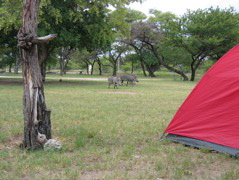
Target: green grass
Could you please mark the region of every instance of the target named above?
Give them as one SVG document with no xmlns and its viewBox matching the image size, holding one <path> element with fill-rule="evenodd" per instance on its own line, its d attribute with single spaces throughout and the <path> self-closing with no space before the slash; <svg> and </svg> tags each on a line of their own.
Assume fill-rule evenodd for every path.
<svg viewBox="0 0 239 180">
<path fill-rule="evenodd" d="M 52 110 L 52 129 L 53 137 L 61 142 L 63 146 L 62 151 L 51 152 L 37 151 L 33 152 L 23 151 L 18 148 L 23 136 L 22 94 L 24 89 L 18 81 L 0 80 L 0 179 L 106 179 L 155 179 L 159 178 L 172 179 L 239 179 L 239 160 L 220 153 L 211 153 L 205 150 L 197 150 L 163 140 L 159 143 L 159 138 L 179 107 L 195 85 L 195 82 L 185 82 L 177 80 L 173 77 L 167 76 L 152 79 L 140 77 L 137 86 L 122 86 L 117 89 L 108 89 L 107 81 L 66 80 L 67 77 L 79 77 L 71 75 L 63 78 L 63 82 L 58 82 L 59 76 L 51 75 L 54 79 L 49 79 L 45 84 L 45 91 L 47 107 Z"/>
</svg>

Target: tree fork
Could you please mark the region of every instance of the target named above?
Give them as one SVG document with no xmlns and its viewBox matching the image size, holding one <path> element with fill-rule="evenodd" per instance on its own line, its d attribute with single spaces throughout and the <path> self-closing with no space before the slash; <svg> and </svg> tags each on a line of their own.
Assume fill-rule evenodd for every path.
<svg viewBox="0 0 239 180">
<path fill-rule="evenodd" d="M 38 59 L 38 51 L 37 44 L 46 43 L 55 38 L 56 36 L 55 34 L 42 37 L 37 37 L 37 19 L 40 2 L 40 0 L 23 0 L 23 23 L 18 33 L 18 45 L 21 49 L 21 54 L 24 90 L 23 99 L 24 128 L 24 138 L 22 146 L 24 148 L 31 149 L 35 149 L 42 148 L 44 144 L 47 140 L 51 138 L 51 133 L 50 110 L 47 110 L 45 102 L 44 89 L 42 79 L 41 72 Z"/>
</svg>

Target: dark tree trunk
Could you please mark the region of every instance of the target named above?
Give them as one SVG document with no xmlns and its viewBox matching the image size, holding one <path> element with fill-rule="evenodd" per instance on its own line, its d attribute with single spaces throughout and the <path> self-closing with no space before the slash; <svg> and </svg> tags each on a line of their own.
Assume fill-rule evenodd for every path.
<svg viewBox="0 0 239 180">
<path fill-rule="evenodd" d="M 131 74 L 133 74 L 134 70 L 134 62 L 132 62 L 131 65 Z"/>
<path fill-rule="evenodd" d="M 38 45 L 38 59 L 41 71 L 42 78 L 43 82 L 45 82 L 46 76 L 47 60 L 50 54 L 50 52 L 55 48 L 51 48 L 51 50 L 48 49 L 50 49 L 48 45 L 46 44 L 42 44 Z"/>
<path fill-rule="evenodd" d="M 154 73 L 154 72 L 150 66 L 151 65 L 146 65 L 147 69 L 148 72 L 150 77 L 156 77 Z"/>
<path fill-rule="evenodd" d="M 13 72 L 11 71 L 12 69 L 12 64 L 13 63 L 9 64 L 9 73 Z"/>
<path fill-rule="evenodd" d="M 19 54 L 18 52 L 16 56 L 16 61 L 14 69 L 14 74 L 18 74 L 19 67 L 21 66 L 22 62 L 20 56 L 20 51 L 22 50 L 19 50 Z"/>
<path fill-rule="evenodd" d="M 60 67 L 60 76 L 63 76 L 64 74 L 64 61 L 60 59 L 59 61 Z"/>
<path fill-rule="evenodd" d="M 99 67 L 99 75 L 102 75 L 102 66 L 101 62 L 99 58 L 97 58 L 97 62 Z"/>
<path fill-rule="evenodd" d="M 193 67 L 191 70 L 191 76 L 190 81 L 194 81 L 195 79 L 196 71 Z"/>
<path fill-rule="evenodd" d="M 66 62 L 63 68 L 63 70 L 64 76 L 66 74 L 67 70 L 68 66 L 67 68 L 68 62 Z"/>
<path fill-rule="evenodd" d="M 50 111 L 46 107 L 45 100 L 44 91 L 41 73 L 39 64 L 38 59 L 38 54 L 37 43 L 44 43 L 48 42 L 53 39 L 56 35 L 51 35 L 41 38 L 37 38 L 37 19 L 40 2 L 40 0 L 23 0 L 23 23 L 18 33 L 18 45 L 21 49 L 22 68 L 23 76 L 24 91 L 23 100 L 24 126 L 24 135 L 23 146 L 24 148 L 33 149 L 42 148 L 47 139 L 51 138 L 51 134 Z"/>
<path fill-rule="evenodd" d="M 41 73 L 42 77 L 42 81 L 45 82 L 46 76 L 46 63 L 48 63 L 44 61 L 40 66 Z"/>
<path fill-rule="evenodd" d="M 192 61 L 190 66 L 191 68 L 191 76 L 190 81 L 194 81 L 195 79 L 195 74 L 196 72 L 194 68 L 194 64 L 196 63 L 196 59 L 192 56 Z"/>
<path fill-rule="evenodd" d="M 197 58 L 192 57 L 191 70 L 191 76 L 190 81 L 194 81 L 195 80 L 196 72 L 196 71 L 201 63 L 203 62 L 203 59 L 207 56 L 205 55 L 201 57 L 200 58 L 199 54 Z"/>
<path fill-rule="evenodd" d="M 140 60 L 141 67 L 143 71 L 144 76 L 147 77 L 146 70 L 145 69 L 144 62 Z M 141 59 L 141 58 L 140 57 L 140 59 Z"/>
<path fill-rule="evenodd" d="M 116 62 L 113 66 L 113 72 L 112 76 L 116 76 L 117 72 L 117 67 Z"/>
</svg>

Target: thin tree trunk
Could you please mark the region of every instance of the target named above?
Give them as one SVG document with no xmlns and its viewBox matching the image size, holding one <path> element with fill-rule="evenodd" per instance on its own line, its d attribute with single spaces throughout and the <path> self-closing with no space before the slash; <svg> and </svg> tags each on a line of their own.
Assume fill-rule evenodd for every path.
<svg viewBox="0 0 239 180">
<path fill-rule="evenodd" d="M 102 75 L 102 65 L 99 58 L 97 58 L 97 62 L 99 67 L 99 75 Z"/>
<path fill-rule="evenodd" d="M 144 76 L 147 77 L 146 71 L 144 66 L 144 62 L 140 60 L 141 67 L 143 71 Z M 141 59 L 141 58 L 140 57 L 140 59 Z"/>
<path fill-rule="evenodd" d="M 44 61 L 40 66 L 41 73 L 42 77 L 42 81 L 45 82 L 46 76 L 46 61 Z"/>
<path fill-rule="evenodd" d="M 18 45 L 21 49 L 21 58 L 23 62 L 22 67 L 24 88 L 23 101 L 24 125 L 24 138 L 23 142 L 22 147 L 32 149 L 42 148 L 47 139 L 51 139 L 51 134 L 50 111 L 46 107 L 45 101 L 44 90 L 40 68 L 38 60 L 38 54 L 37 43 L 44 43 L 48 42 L 53 39 L 56 35 L 51 35 L 41 38 L 37 38 L 37 19 L 40 0 L 23 0 L 23 23 L 18 33 Z"/>
<path fill-rule="evenodd" d="M 94 68 L 95 60 L 92 64 L 91 76 L 92 75 L 93 75 Z"/>
<path fill-rule="evenodd" d="M 134 62 L 132 62 L 131 67 L 131 74 L 133 74 L 134 70 Z"/>
<path fill-rule="evenodd" d="M 18 74 L 19 67 L 21 66 L 22 62 L 20 56 L 20 49 L 18 54 L 17 52 L 16 59 L 16 61 L 14 69 L 14 74 Z"/>
<path fill-rule="evenodd" d="M 64 61 L 60 58 L 59 62 L 60 66 L 60 76 L 63 76 L 64 72 L 63 74 L 64 70 Z"/>
<path fill-rule="evenodd" d="M 206 53 L 205 55 L 200 57 L 200 55 L 197 56 L 197 58 L 192 57 L 193 60 L 191 64 L 191 76 L 190 81 L 194 81 L 195 80 L 196 72 L 196 71 L 201 63 L 204 61 L 202 60 L 206 57 Z"/>
<path fill-rule="evenodd" d="M 42 78 L 43 82 L 45 82 L 46 76 L 47 60 L 50 54 L 49 48 L 47 44 L 40 44 L 42 45 L 38 45 L 38 58 L 39 64 L 41 71 Z M 51 48 L 52 51 L 55 48 Z"/>
<path fill-rule="evenodd" d="M 11 71 L 12 69 L 12 64 L 13 63 L 9 64 L 9 73 L 13 72 Z"/>
<path fill-rule="evenodd" d="M 192 61 L 190 66 L 191 68 L 191 76 L 190 81 L 194 81 L 195 79 L 195 74 L 196 72 L 194 68 L 194 64 L 196 63 L 196 59 L 193 57 L 192 56 Z"/>
</svg>

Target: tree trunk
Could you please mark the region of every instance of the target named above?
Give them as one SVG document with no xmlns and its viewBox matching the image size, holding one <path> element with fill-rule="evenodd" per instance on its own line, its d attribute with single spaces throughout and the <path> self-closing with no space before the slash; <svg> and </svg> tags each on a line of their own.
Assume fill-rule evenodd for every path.
<svg viewBox="0 0 239 180">
<path fill-rule="evenodd" d="M 39 64 L 41 71 L 42 78 L 43 82 L 45 82 L 46 76 L 47 61 L 47 57 L 48 58 L 50 54 L 49 47 L 47 44 L 40 44 L 42 45 L 38 45 L 38 58 Z M 52 51 L 55 48 L 51 48 Z"/>
<path fill-rule="evenodd" d="M 45 82 L 46 76 L 46 63 L 48 62 L 44 61 L 40 66 L 41 73 L 42 77 L 42 81 Z"/>
<path fill-rule="evenodd" d="M 144 62 L 142 61 L 140 61 L 141 67 L 143 71 L 144 76 L 147 77 L 146 71 L 144 66 Z"/>
<path fill-rule="evenodd" d="M 193 67 L 191 70 L 191 76 L 190 81 L 194 81 L 195 79 L 196 71 Z"/>
<path fill-rule="evenodd" d="M 153 70 L 151 69 L 150 65 L 146 65 L 147 69 L 148 72 L 150 77 L 156 77 Z"/>
<path fill-rule="evenodd" d="M 91 75 L 93 75 L 94 67 L 95 61 L 91 64 L 92 66 Z"/>
<path fill-rule="evenodd" d="M 97 58 L 97 62 L 99 67 L 99 75 L 102 75 L 102 66 L 101 62 L 99 58 Z"/>
<path fill-rule="evenodd" d="M 116 62 L 113 66 L 113 72 L 112 76 L 116 76 L 117 72 L 117 67 Z"/>
<path fill-rule="evenodd" d="M 205 55 L 199 58 L 199 55 L 197 59 L 193 57 L 192 58 L 193 60 L 191 64 L 191 76 L 190 81 L 194 81 L 195 80 L 196 72 L 196 71 L 201 63 L 203 62 L 203 59 L 207 56 Z"/>
<path fill-rule="evenodd" d="M 134 70 L 134 62 L 132 62 L 131 65 L 131 74 L 133 74 Z"/>
<path fill-rule="evenodd" d="M 14 74 L 18 74 L 19 67 L 21 66 L 22 62 L 20 56 L 19 58 L 20 54 L 20 51 L 22 50 L 19 50 L 19 54 L 17 53 L 15 66 L 14 69 Z"/>
<path fill-rule="evenodd" d="M 60 76 L 63 76 L 64 72 L 64 62 L 60 57 L 59 61 L 60 67 Z"/>
<path fill-rule="evenodd" d="M 12 64 L 13 63 L 9 64 L 9 73 L 13 72 L 11 71 L 12 69 Z"/>
<path fill-rule="evenodd" d="M 24 138 L 23 142 L 22 147 L 30 149 L 35 149 L 42 148 L 47 139 L 51 139 L 51 134 L 50 111 L 46 107 L 45 101 L 44 90 L 40 68 L 38 60 L 38 52 L 37 43 L 44 43 L 48 42 L 53 39 L 56 35 L 50 35 L 46 37 L 37 38 L 37 18 L 40 2 L 40 0 L 23 0 L 23 23 L 18 33 L 18 45 L 21 49 L 21 58 L 23 62 L 22 67 L 24 89 L 23 100 L 24 126 Z"/>
</svg>

